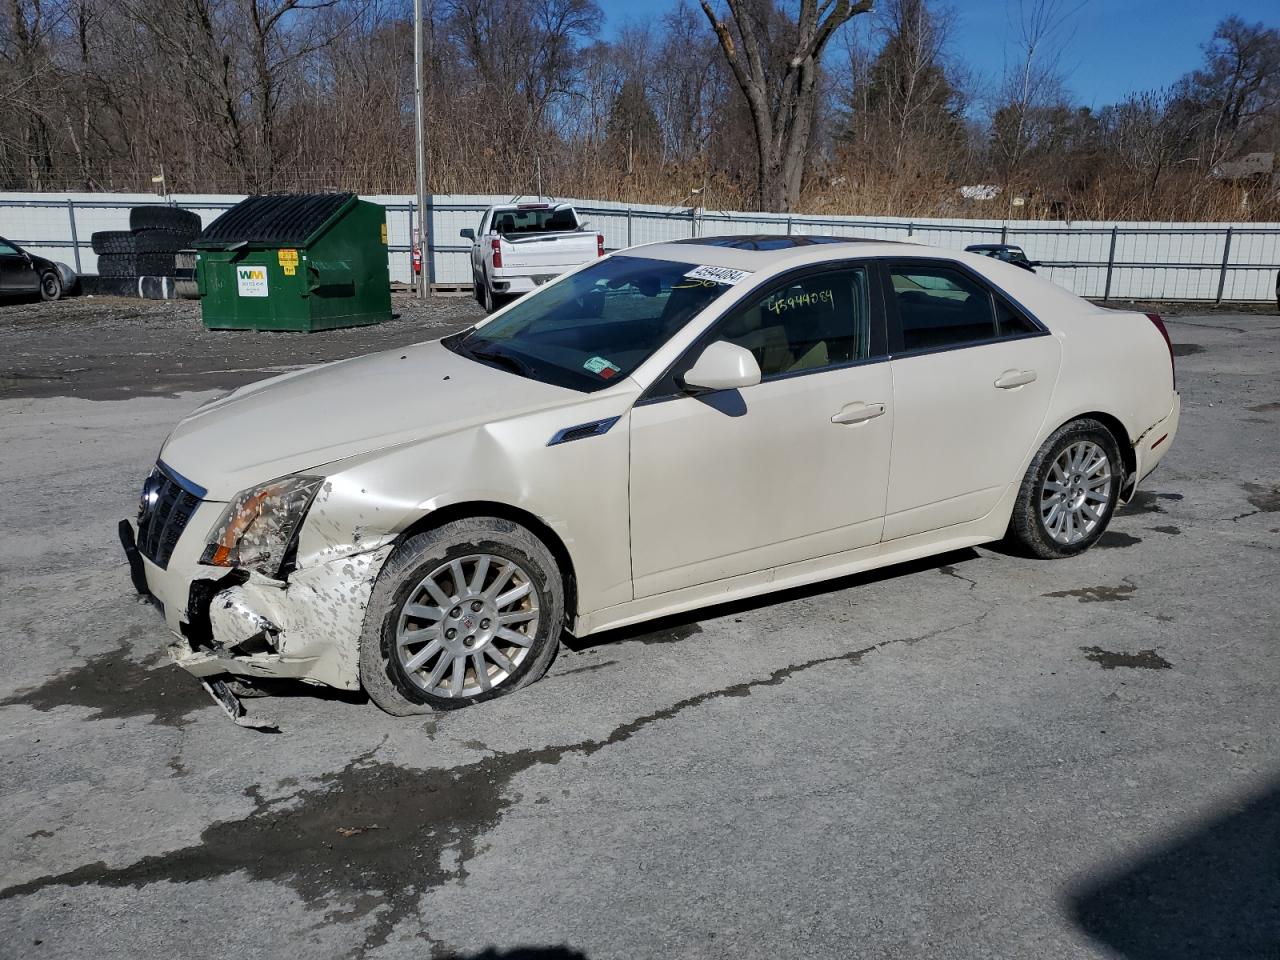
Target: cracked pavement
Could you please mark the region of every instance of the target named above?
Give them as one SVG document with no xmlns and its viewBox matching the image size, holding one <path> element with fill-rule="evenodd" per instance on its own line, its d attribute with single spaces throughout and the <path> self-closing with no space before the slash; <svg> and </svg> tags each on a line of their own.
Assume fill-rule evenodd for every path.
<svg viewBox="0 0 1280 960">
<path fill-rule="evenodd" d="M 211 394 L 283 365 L 435 337 L 477 314 L 467 302 L 448 301 L 371 331 L 298 337 L 257 335 L 252 345 L 195 330 L 183 305 L 91 319 L 86 310 L 0 318 L 0 475 L 5 536 L 0 543 L 0 695 L 0 958 L 191 958 L 208 956 L 645 958 L 698 957 L 1127 957 L 1140 960 L 1275 956 L 1280 938 L 1280 706 L 1280 590 L 1280 324 L 1275 317 L 1226 314 L 1169 316 L 1184 404 L 1178 443 L 1096 550 L 1074 560 L 1043 563 L 982 547 L 568 643 L 544 682 L 476 709 L 397 721 L 359 697 L 293 686 L 245 706 L 279 720 L 279 736 L 234 727 L 194 681 L 163 660 L 164 630 L 153 609 L 133 599 L 114 535 L 171 424 Z"/>
</svg>

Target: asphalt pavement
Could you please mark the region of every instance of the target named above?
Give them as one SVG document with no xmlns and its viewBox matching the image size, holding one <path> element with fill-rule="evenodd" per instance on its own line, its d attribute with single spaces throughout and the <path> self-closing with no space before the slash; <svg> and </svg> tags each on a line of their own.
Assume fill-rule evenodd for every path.
<svg viewBox="0 0 1280 960">
<path fill-rule="evenodd" d="M 133 597 L 115 534 L 171 425 L 215 392 L 293 365 L 434 337 L 479 315 L 468 301 L 404 305 L 399 320 L 379 328 L 321 335 L 207 334 L 187 304 L 0 308 L 0 958 L 370 957 L 605 958 L 1278 958 L 1280 947 L 1280 317 L 1221 313 L 1171 317 L 1184 415 L 1175 447 L 1097 548 L 1072 561 L 1032 561 L 983 547 L 569 644 L 542 683 L 484 706 L 432 718 L 390 719 L 362 697 L 296 687 L 246 705 L 280 723 L 275 736 L 233 726 L 194 681 L 164 660 L 165 632 L 154 610 Z"/>
</svg>

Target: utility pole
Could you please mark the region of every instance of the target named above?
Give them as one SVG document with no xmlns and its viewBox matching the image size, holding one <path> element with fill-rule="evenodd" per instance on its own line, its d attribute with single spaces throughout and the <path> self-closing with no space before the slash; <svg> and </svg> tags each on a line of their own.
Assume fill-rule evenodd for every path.
<svg viewBox="0 0 1280 960">
<path fill-rule="evenodd" d="M 429 296 L 429 282 L 431 267 L 428 239 L 429 227 L 426 200 L 426 173 L 424 115 L 423 66 L 423 0 L 414 0 L 414 71 L 416 154 L 416 176 L 417 238 L 421 259 L 421 272 L 418 278 L 417 289 L 419 300 Z"/>
</svg>

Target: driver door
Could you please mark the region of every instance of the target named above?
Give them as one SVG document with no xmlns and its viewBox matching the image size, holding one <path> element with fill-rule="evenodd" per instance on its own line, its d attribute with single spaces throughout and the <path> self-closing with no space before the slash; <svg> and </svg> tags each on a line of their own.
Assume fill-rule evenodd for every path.
<svg viewBox="0 0 1280 960">
<path fill-rule="evenodd" d="M 630 503 L 633 577 L 638 598 L 876 544 L 881 539 L 885 509 L 893 415 L 890 366 L 886 359 L 883 314 L 869 268 L 861 263 L 811 270 L 768 285 L 717 323 L 632 410 Z M 761 383 L 744 389 L 691 395 L 679 389 L 676 374 L 690 366 L 704 347 L 715 340 L 727 340 L 751 350 L 761 368 Z"/>
</svg>

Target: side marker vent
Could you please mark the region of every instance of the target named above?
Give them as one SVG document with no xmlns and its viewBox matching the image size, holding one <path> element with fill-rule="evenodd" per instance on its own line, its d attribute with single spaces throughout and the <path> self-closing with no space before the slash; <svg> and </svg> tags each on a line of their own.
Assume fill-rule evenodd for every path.
<svg viewBox="0 0 1280 960">
<path fill-rule="evenodd" d="M 619 417 L 613 417 L 577 425 L 565 428 L 557 432 L 548 442 L 548 446 L 574 441 L 604 434 L 618 421 Z"/>
</svg>

